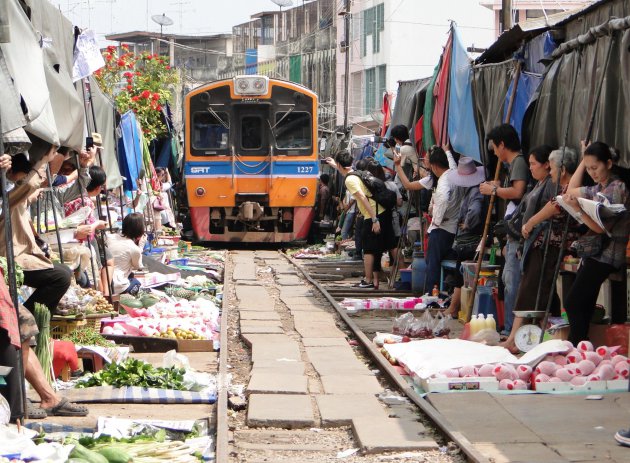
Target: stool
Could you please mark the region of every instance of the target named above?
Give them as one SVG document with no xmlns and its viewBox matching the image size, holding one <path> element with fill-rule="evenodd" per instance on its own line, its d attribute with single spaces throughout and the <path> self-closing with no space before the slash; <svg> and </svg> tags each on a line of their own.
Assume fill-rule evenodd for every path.
<svg viewBox="0 0 630 463">
<path fill-rule="evenodd" d="M 93 372 L 95 373 L 103 369 L 104 364 L 103 362 L 103 358 L 99 355 L 93 352 L 90 352 L 86 350 L 81 350 L 77 355 L 81 361 L 86 360 L 90 360 L 92 364 L 93 368 Z"/>
<path fill-rule="evenodd" d="M 444 270 L 447 269 L 456 269 L 457 267 L 457 261 L 455 260 L 444 260 L 440 262 L 442 263 L 441 264 L 440 284 L 439 287 L 440 291 L 444 290 L 443 284 L 444 280 Z"/>
</svg>

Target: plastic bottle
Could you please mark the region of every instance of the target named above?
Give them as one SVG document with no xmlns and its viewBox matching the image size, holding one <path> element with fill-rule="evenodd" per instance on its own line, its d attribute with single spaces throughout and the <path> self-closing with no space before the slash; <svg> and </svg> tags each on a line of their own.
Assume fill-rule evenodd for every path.
<svg viewBox="0 0 630 463">
<path fill-rule="evenodd" d="M 425 289 L 426 263 L 420 242 L 415 242 L 413 248 L 413 259 L 411 267 L 412 269 L 412 292 L 416 295 L 424 294 Z"/>
<path fill-rule="evenodd" d="M 437 283 L 434 287 L 432 291 L 432 296 L 439 296 L 440 291 L 439 290 Z"/>
<path fill-rule="evenodd" d="M 495 331 L 496 331 L 496 322 L 493 314 L 488 314 L 486 319 L 485 322 L 485 328 L 487 329 L 491 329 Z"/>
<path fill-rule="evenodd" d="M 497 245 L 493 243 L 493 244 L 491 247 L 489 261 L 489 265 L 495 265 L 496 261 L 496 257 L 497 249 L 498 249 Z"/>
<path fill-rule="evenodd" d="M 470 335 L 473 336 L 483 329 L 485 322 L 485 320 L 483 319 L 481 314 L 479 314 L 475 317 L 470 318 Z"/>
</svg>

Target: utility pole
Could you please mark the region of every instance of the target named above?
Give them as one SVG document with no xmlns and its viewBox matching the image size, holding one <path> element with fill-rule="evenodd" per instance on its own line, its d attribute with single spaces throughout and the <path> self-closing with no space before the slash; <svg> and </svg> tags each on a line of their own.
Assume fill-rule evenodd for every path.
<svg viewBox="0 0 630 463">
<path fill-rule="evenodd" d="M 503 27 L 501 32 L 504 32 L 512 28 L 512 0 L 502 0 L 502 17 Z"/>
<path fill-rule="evenodd" d="M 344 124 L 343 122 L 344 131 L 347 131 L 349 127 L 348 124 L 349 94 L 349 85 L 350 55 L 350 16 L 351 0 L 345 0 L 344 23 L 345 21 L 344 36 L 345 61 L 344 94 Z"/>
</svg>

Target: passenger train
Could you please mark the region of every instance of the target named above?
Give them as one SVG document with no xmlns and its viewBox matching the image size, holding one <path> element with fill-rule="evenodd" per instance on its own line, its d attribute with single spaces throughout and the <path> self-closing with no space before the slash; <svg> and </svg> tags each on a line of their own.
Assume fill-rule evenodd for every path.
<svg viewBox="0 0 630 463">
<path fill-rule="evenodd" d="M 245 75 L 210 83 L 190 91 L 185 97 L 184 178 L 193 232 L 196 240 L 206 242 L 288 242 L 306 239 L 314 214 L 320 165 L 317 138 L 317 95 L 302 85 L 258 75 Z"/>
</svg>

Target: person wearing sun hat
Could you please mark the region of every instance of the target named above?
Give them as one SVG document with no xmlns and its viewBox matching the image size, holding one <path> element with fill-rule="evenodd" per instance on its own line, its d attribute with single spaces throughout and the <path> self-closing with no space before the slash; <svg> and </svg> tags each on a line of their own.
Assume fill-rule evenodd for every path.
<svg viewBox="0 0 630 463">
<path fill-rule="evenodd" d="M 474 258 L 477 247 L 481 239 L 483 224 L 484 197 L 479 190 L 479 186 L 485 179 L 484 167 L 476 165 L 473 159 L 466 156 L 461 156 L 456 170 L 452 169 L 446 174 L 451 187 L 460 190 L 458 195 L 461 199 L 456 235 L 453 245 L 453 250 L 456 256 L 457 264 L 455 271 L 447 277 L 447 282 L 454 288 L 450 306 L 445 313 L 450 315 L 455 316 L 459 310 L 461 297 L 461 288 L 464 283 L 461 268 L 461 262 Z"/>
</svg>

